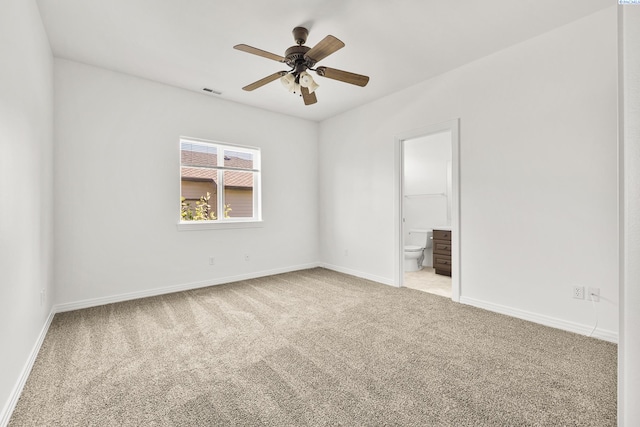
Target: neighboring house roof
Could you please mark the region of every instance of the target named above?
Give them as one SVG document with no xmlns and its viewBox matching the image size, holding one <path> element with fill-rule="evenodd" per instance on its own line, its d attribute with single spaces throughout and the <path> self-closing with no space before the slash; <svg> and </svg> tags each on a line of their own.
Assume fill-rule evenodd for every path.
<svg viewBox="0 0 640 427">
<path fill-rule="evenodd" d="M 203 169 L 200 167 L 213 166 L 217 166 L 217 155 L 215 154 L 184 150 L 181 150 L 181 164 L 186 166 L 181 167 L 181 174 L 182 178 L 197 180 L 212 180 L 217 186 L 217 169 Z M 244 172 L 234 171 L 224 171 L 225 186 L 230 187 L 242 187 L 249 188 L 253 187 L 253 174 Z M 249 170 L 253 168 L 253 161 L 231 156 L 225 156 L 224 163 L 227 167 L 243 168 Z M 197 167 L 188 167 L 190 166 L 199 166 Z"/>
<path fill-rule="evenodd" d="M 188 150 L 181 150 L 181 162 L 183 165 L 194 166 L 217 166 L 217 154 Z M 227 155 L 224 159 L 224 166 L 245 169 L 253 169 L 253 161 L 248 159 Z"/>
</svg>

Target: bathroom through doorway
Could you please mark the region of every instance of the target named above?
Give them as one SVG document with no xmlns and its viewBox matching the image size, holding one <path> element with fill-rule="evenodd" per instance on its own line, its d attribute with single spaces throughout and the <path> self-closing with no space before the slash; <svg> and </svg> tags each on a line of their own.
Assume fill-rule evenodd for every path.
<svg viewBox="0 0 640 427">
<path fill-rule="evenodd" d="M 399 244 L 398 281 L 399 285 L 432 293 L 459 301 L 460 296 L 459 229 L 459 159 L 458 120 L 454 120 L 404 134 L 397 139 L 399 154 L 399 227 L 398 232 Z"/>
</svg>

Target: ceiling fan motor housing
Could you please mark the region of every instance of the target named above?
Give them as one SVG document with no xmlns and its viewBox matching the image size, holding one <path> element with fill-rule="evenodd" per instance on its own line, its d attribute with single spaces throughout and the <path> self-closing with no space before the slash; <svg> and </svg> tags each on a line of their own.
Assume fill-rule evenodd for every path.
<svg viewBox="0 0 640 427">
<path fill-rule="evenodd" d="M 289 66 L 297 69 L 300 65 L 304 65 L 305 69 L 314 65 L 310 64 L 304 56 L 310 49 L 309 47 L 300 45 L 301 46 L 293 46 L 287 49 L 285 53 L 285 63 Z"/>
</svg>

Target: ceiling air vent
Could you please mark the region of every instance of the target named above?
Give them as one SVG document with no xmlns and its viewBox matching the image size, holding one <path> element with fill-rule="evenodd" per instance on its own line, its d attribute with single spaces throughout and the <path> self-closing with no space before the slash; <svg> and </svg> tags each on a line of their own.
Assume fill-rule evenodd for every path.
<svg viewBox="0 0 640 427">
<path fill-rule="evenodd" d="M 203 88 L 202 90 L 208 93 L 214 94 L 216 95 L 220 95 L 223 94 L 219 91 L 208 88 Z"/>
</svg>

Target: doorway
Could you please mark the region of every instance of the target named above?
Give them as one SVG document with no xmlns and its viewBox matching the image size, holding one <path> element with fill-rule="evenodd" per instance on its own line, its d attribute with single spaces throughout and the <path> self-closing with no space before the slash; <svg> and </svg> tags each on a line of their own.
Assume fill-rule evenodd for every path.
<svg viewBox="0 0 640 427">
<path fill-rule="evenodd" d="M 450 298 L 458 303 L 460 296 L 460 249 L 459 178 L 460 174 L 459 157 L 459 119 L 446 122 L 404 133 L 396 138 L 397 167 L 396 174 L 398 192 L 397 203 L 397 216 L 398 220 L 397 235 L 398 260 L 397 265 L 397 283 L 399 287 L 403 286 L 422 290 Z"/>
</svg>

